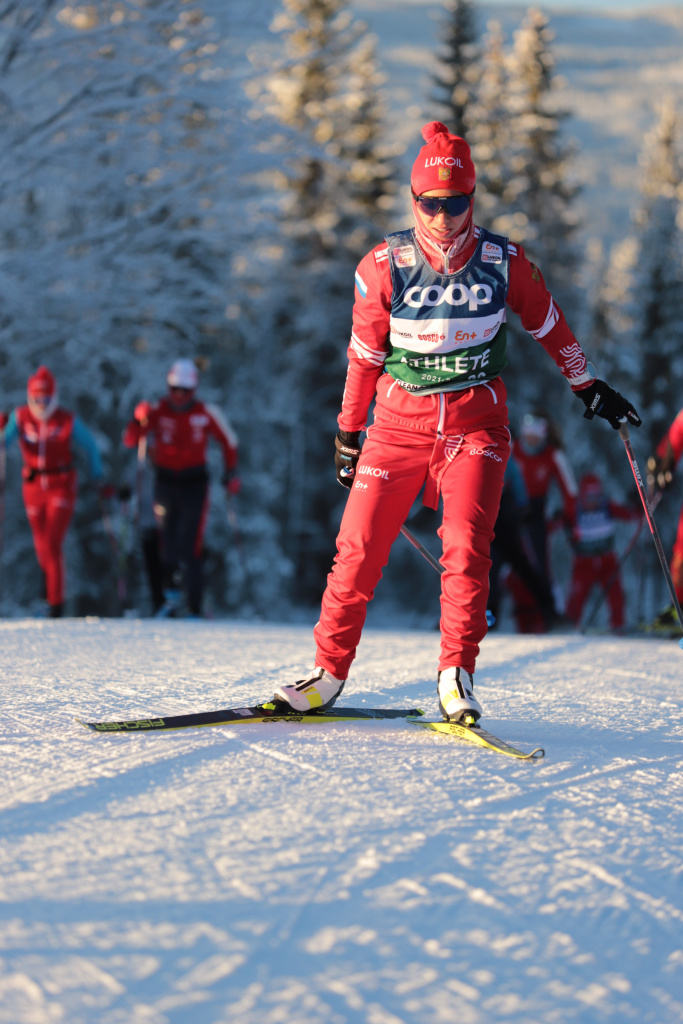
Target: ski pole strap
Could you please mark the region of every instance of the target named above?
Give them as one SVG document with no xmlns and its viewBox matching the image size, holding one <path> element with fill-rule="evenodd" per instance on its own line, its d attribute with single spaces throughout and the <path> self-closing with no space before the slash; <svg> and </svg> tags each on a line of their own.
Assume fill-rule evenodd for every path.
<svg viewBox="0 0 683 1024">
<path fill-rule="evenodd" d="M 624 444 L 644 510 L 646 519 L 652 536 L 673 605 L 676 612 L 681 629 L 683 630 L 683 613 L 676 592 L 653 515 L 644 484 L 631 446 L 629 430 L 626 424 L 622 424 L 618 430 Z"/>
</svg>

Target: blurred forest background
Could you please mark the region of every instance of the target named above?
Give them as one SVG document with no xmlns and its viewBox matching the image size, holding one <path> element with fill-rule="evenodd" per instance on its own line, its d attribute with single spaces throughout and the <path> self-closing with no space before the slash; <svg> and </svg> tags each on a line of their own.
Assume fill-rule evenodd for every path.
<svg viewBox="0 0 683 1024">
<path fill-rule="evenodd" d="M 681 13 L 663 11 L 646 19 L 584 15 L 549 20 L 542 12 L 455 0 L 442 4 L 330 0 L 106 0 L 73 6 L 58 0 L 0 0 L 0 356 L 4 409 L 23 403 L 27 376 L 45 362 L 58 377 L 62 404 L 78 412 L 99 440 L 109 480 L 117 485 L 134 471 L 135 454 L 121 448 L 120 435 L 138 399 L 162 396 L 169 363 L 183 355 L 201 359 L 200 395 L 226 412 L 240 437 L 243 490 L 236 502 L 241 537 L 230 528 L 216 458 L 206 564 L 208 613 L 283 618 L 310 615 L 322 592 L 346 495 L 335 482 L 332 441 L 343 388 L 356 262 L 385 232 L 409 225 L 408 181 L 423 122 L 439 118 L 469 139 L 478 172 L 476 221 L 521 242 L 537 264 L 600 375 L 634 400 L 646 423 L 634 441 L 643 462 L 683 401 L 683 175 L 678 75 L 666 76 L 667 88 L 638 64 L 639 46 L 649 68 L 683 36 Z M 513 323 L 506 380 L 513 429 L 525 411 L 542 404 L 558 422 L 575 472 L 599 471 L 617 501 L 634 497 L 621 442 L 605 423 L 586 423 L 580 405 L 540 346 Z M 81 476 L 81 492 L 67 546 L 68 614 L 117 614 L 116 569 L 96 495 Z M 24 614 L 37 606 L 38 572 L 20 495 L 17 451 L 8 456 L 0 601 L 2 615 Z M 433 571 L 399 538 L 373 611 L 374 617 L 403 614 L 412 625 L 433 625 L 438 615 L 438 581 Z M 629 565 L 629 614 L 652 613 L 666 600 L 652 551 L 643 545 Z M 128 514 L 113 503 L 110 523 L 129 553 L 131 605 L 146 610 L 146 588 Z M 595 133 L 595 153 L 582 151 L 576 84 L 558 73 L 563 63 L 582 70 L 583 104 L 600 111 L 610 129 Z M 637 118 L 615 104 L 605 115 L 608 75 L 616 66 L 626 78 L 640 75 Z M 574 37 L 581 22 L 587 31 L 629 36 L 600 63 Z M 681 492 L 676 486 L 657 512 L 668 551 Z M 437 554 L 436 523 L 416 507 L 413 526 Z M 613 158 L 617 185 L 592 192 L 588 178 Z M 633 173 L 627 204 L 614 202 L 624 165 Z M 568 547 L 560 537 L 555 554 L 558 578 L 567 570 Z M 382 17 L 393 49 L 383 64 Z M 376 37 L 360 15 L 381 27 Z"/>
</svg>

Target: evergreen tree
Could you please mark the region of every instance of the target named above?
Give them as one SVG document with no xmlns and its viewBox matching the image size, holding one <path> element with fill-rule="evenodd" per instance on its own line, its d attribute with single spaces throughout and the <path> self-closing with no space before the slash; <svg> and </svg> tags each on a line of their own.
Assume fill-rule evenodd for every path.
<svg viewBox="0 0 683 1024">
<path fill-rule="evenodd" d="M 642 190 L 644 201 L 638 220 L 639 234 L 639 256 L 630 296 L 635 307 L 634 326 L 640 343 L 641 413 L 645 417 L 651 445 L 655 445 L 681 405 L 681 380 L 683 376 L 683 324 L 680 313 L 683 296 L 683 211 L 681 205 L 683 178 L 680 153 L 681 122 L 673 98 L 663 101 L 659 122 L 644 142 Z"/>
<path fill-rule="evenodd" d="M 471 108 L 469 116 L 471 122 L 468 136 L 477 173 L 476 212 L 477 222 L 491 230 L 502 212 L 501 206 L 510 174 L 508 163 L 510 144 L 510 119 L 507 101 L 508 87 L 508 71 L 502 30 L 499 22 L 491 21 L 487 26 L 488 30 L 483 42 L 481 61 L 481 71 L 476 98 Z"/>
<path fill-rule="evenodd" d="M 467 137 L 472 126 L 471 111 L 479 77 L 479 53 L 477 45 L 478 35 L 474 7 L 470 0 L 447 0 L 440 35 L 439 68 L 433 79 L 436 88 L 434 98 L 443 110 L 443 119 L 452 133 Z"/>
<path fill-rule="evenodd" d="M 261 85 L 262 110 L 281 128 L 284 162 L 278 178 L 284 200 L 275 227 L 283 243 L 282 256 L 272 266 L 280 281 L 280 292 L 273 304 L 273 351 L 279 370 L 269 412 L 275 426 L 289 438 L 289 469 L 282 465 L 271 498 L 281 512 L 286 551 L 292 561 L 295 597 L 317 603 L 334 553 L 335 525 L 345 498 L 334 481 L 333 442 L 343 389 L 350 329 L 355 265 L 363 254 L 382 237 L 385 212 L 391 205 L 393 170 L 390 151 L 381 143 L 382 108 L 378 92 L 380 81 L 373 40 L 349 12 L 346 0 L 286 0 L 272 27 L 284 36 L 284 57 Z"/>
<path fill-rule="evenodd" d="M 492 228 L 523 244 L 529 258 L 540 265 L 546 282 L 574 330 L 580 334 L 582 325 L 575 279 L 578 257 L 573 241 L 576 219 L 571 205 L 578 189 L 568 181 L 572 150 L 562 138 L 561 126 L 568 113 L 558 109 L 555 94 L 558 89 L 551 49 L 552 35 L 545 16 L 532 8 L 515 34 L 513 49 L 507 61 L 508 72 L 505 104 L 508 112 L 507 142 L 503 155 L 503 179 L 499 179 L 499 212 L 491 221 Z M 538 404 L 540 397 L 558 412 L 572 401 L 564 383 L 553 364 L 538 353 L 538 344 L 516 328 L 511 343 L 516 349 L 505 377 L 512 385 L 512 406 Z M 535 368 L 531 375 L 527 370 L 532 364 Z"/>
<path fill-rule="evenodd" d="M 249 169 L 249 153 L 234 146 L 232 117 L 224 113 L 228 73 L 220 66 L 222 5 L 213 0 L 189 9 L 174 0 L 134 3 L 106 0 L 96 5 L 68 6 L 46 0 L 41 4 L 4 4 L 0 10 L 3 32 L 0 42 L 0 243 L 2 247 L 0 353 L 4 368 L 4 407 L 23 402 L 27 376 L 43 361 L 56 371 L 64 404 L 80 413 L 99 439 L 109 471 L 117 479 L 130 455 L 120 448 L 121 429 L 139 398 L 164 393 L 166 368 L 177 355 L 211 354 L 212 367 L 203 383 L 202 394 L 222 405 L 241 336 L 224 311 L 237 304 L 242 283 L 230 267 L 230 250 L 236 246 L 241 219 L 235 216 L 238 173 Z M 111 559 L 94 497 L 83 487 L 70 537 L 70 608 L 96 611 L 113 610 L 99 599 Z M 18 496 L 16 469 L 11 464 L 5 566 L 16 578 L 15 597 L 22 602 L 38 591 L 30 540 Z M 209 544 L 229 550 L 228 530 L 214 515 Z M 225 595 L 217 590 L 213 601 L 220 606 Z"/>
</svg>

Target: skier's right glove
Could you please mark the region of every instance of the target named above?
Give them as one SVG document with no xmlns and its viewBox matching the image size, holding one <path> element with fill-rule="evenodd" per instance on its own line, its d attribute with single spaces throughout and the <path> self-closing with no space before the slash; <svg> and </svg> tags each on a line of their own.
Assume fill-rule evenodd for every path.
<svg viewBox="0 0 683 1024">
<path fill-rule="evenodd" d="M 351 488 L 354 480 L 356 466 L 361 453 L 361 446 L 359 442 L 360 431 L 350 432 L 340 430 L 335 437 L 335 464 L 338 482 L 347 488 Z"/>
<path fill-rule="evenodd" d="M 647 462 L 648 476 L 648 484 L 662 491 L 669 487 L 673 479 L 676 461 L 670 447 L 663 456 L 653 455 L 649 457 Z"/>
<path fill-rule="evenodd" d="M 0 430 L 4 430 L 9 420 L 9 413 L 2 411 L 0 414 Z"/>
<path fill-rule="evenodd" d="M 631 403 L 618 392 L 600 379 L 596 379 L 587 387 L 575 392 L 582 401 L 586 407 L 584 418 L 591 419 L 596 415 L 607 420 L 614 429 L 618 430 L 624 422 L 636 427 L 641 427 L 642 420 Z"/>
<path fill-rule="evenodd" d="M 134 412 L 134 419 L 142 426 L 146 425 L 150 415 L 151 407 L 150 403 L 146 401 L 141 401 L 136 405 Z"/>
</svg>

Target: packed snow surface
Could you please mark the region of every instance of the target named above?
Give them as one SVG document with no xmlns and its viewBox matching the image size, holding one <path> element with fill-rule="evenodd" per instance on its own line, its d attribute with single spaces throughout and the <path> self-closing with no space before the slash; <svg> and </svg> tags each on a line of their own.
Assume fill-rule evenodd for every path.
<svg viewBox="0 0 683 1024">
<path fill-rule="evenodd" d="M 311 667 L 312 641 L 309 628 L 221 622 L 17 620 L 2 623 L 2 785 L 0 789 L 0 1021 L 4 1024 L 220 1024 L 456 1024 L 627 1021 L 679 1024 L 683 1017 L 683 656 L 674 642 L 609 638 L 491 636 L 484 644 L 476 679 L 488 729 L 523 748 L 546 747 L 542 763 L 517 762 L 400 721 L 325 725 L 252 724 L 161 734 L 106 735 L 89 732 L 75 721 L 162 715 L 250 704 Z M 438 633 L 368 630 L 341 704 L 375 707 L 420 706 L 434 718 Z"/>
</svg>

